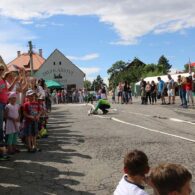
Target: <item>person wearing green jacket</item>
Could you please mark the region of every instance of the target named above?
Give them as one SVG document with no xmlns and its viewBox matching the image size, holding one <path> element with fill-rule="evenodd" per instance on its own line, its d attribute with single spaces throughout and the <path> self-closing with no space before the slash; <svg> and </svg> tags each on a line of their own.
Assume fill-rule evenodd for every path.
<svg viewBox="0 0 195 195">
<path fill-rule="evenodd" d="M 95 108 L 96 109 L 91 109 L 90 113 L 93 114 L 97 114 L 98 109 L 99 109 L 104 113 L 102 114 L 106 114 L 110 111 L 106 110 L 110 108 L 110 104 L 107 99 L 99 99 Z"/>
</svg>

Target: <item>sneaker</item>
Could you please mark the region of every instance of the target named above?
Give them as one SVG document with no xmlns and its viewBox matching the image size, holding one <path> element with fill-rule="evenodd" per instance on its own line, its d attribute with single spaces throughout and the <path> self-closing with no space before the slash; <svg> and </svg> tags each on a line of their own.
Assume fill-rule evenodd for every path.
<svg viewBox="0 0 195 195">
<path fill-rule="evenodd" d="M 104 115 L 108 113 L 108 110 L 106 110 L 104 111 L 103 112 Z"/>
</svg>

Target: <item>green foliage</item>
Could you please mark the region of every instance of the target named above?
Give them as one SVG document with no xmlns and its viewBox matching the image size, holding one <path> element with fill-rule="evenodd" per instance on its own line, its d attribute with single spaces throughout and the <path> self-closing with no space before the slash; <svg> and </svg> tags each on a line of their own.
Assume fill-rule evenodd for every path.
<svg viewBox="0 0 195 195">
<path fill-rule="evenodd" d="M 169 62 L 167 58 L 163 55 L 159 58 L 158 63 L 158 65 L 162 65 L 163 69 L 162 72 L 163 70 L 163 74 L 167 74 L 171 68 L 172 66 Z"/>
<path fill-rule="evenodd" d="M 103 82 L 103 80 L 99 74 L 96 79 L 92 82 L 91 90 L 98 91 L 100 89 L 101 89 L 102 86 L 106 84 Z"/>
<path fill-rule="evenodd" d="M 110 69 L 107 70 L 107 72 L 110 76 L 109 82 L 109 86 L 112 88 L 115 88 L 121 80 L 122 79 L 123 81 L 123 75 L 122 73 L 126 66 L 126 63 L 124 61 L 120 60 L 120 61 L 115 62 Z"/>
<path fill-rule="evenodd" d="M 184 72 L 187 73 L 189 72 L 189 64 L 185 64 L 184 67 Z M 195 67 L 191 67 L 191 72 L 195 72 Z"/>
<path fill-rule="evenodd" d="M 111 75 L 115 74 L 123 70 L 124 70 L 125 66 L 126 68 L 126 63 L 123 61 L 118 61 L 114 63 L 111 68 L 107 70 L 107 73 Z"/>
<path fill-rule="evenodd" d="M 131 62 L 130 63 L 126 63 L 122 61 L 118 61 L 112 65 L 112 67 L 107 71 L 110 76 L 109 81 L 109 87 L 112 88 L 114 88 L 119 84 L 117 83 L 126 81 L 129 83 L 134 83 L 138 82 L 141 78 L 156 76 L 160 75 L 167 74 L 169 70 L 171 67 L 168 60 L 163 56 L 161 56 L 158 62 L 158 64 L 146 64 L 137 58 L 133 58 L 135 59 Z"/>
<path fill-rule="evenodd" d="M 127 63 L 120 61 L 119 61 L 112 65 L 111 69 L 108 70 L 108 73 L 110 73 L 109 83 L 109 87 L 111 88 L 115 88 L 118 84 L 120 82 L 128 81 L 126 82 L 131 83 L 137 82 L 140 79 L 142 75 L 143 69 L 145 66 L 146 65 L 137 58 L 135 58 L 132 62 L 127 64 Z M 112 68 L 114 67 L 117 68 L 117 69 Z M 120 66 L 120 72 L 119 70 L 118 66 L 119 68 Z"/>
<path fill-rule="evenodd" d="M 85 80 L 84 83 L 84 88 L 88 90 L 91 90 L 92 83 L 88 80 Z"/>
</svg>

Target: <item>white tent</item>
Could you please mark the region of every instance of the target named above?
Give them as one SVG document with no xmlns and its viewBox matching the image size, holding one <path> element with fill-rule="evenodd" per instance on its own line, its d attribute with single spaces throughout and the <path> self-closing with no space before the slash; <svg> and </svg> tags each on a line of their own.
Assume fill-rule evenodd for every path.
<svg viewBox="0 0 195 195">
<path fill-rule="evenodd" d="M 153 81 L 156 83 L 158 83 L 158 82 L 157 78 L 160 77 L 161 77 L 161 80 L 165 81 L 163 82 L 168 82 L 168 76 L 166 75 L 160 75 L 162 76 L 158 76 L 148 77 L 144 78 L 144 81 L 148 82 L 149 80 L 150 84 L 152 80 Z M 187 77 L 191 74 L 187 73 L 180 73 L 176 74 L 171 74 L 171 78 L 172 77 L 174 81 L 177 81 L 178 75 L 181 75 L 183 77 Z M 135 84 L 135 85 L 139 86 L 141 81 L 140 81 Z M 194 74 L 193 72 L 192 75 Z"/>
</svg>

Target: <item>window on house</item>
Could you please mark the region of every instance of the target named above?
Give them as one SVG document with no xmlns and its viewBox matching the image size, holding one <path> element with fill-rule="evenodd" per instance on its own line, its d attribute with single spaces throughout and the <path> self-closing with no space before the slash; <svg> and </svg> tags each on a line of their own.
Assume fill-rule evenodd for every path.
<svg viewBox="0 0 195 195">
<path fill-rule="evenodd" d="M 61 65 L 61 61 L 59 61 L 59 65 Z"/>
<path fill-rule="evenodd" d="M 53 65 L 55 65 L 55 62 L 53 62 Z"/>
</svg>

